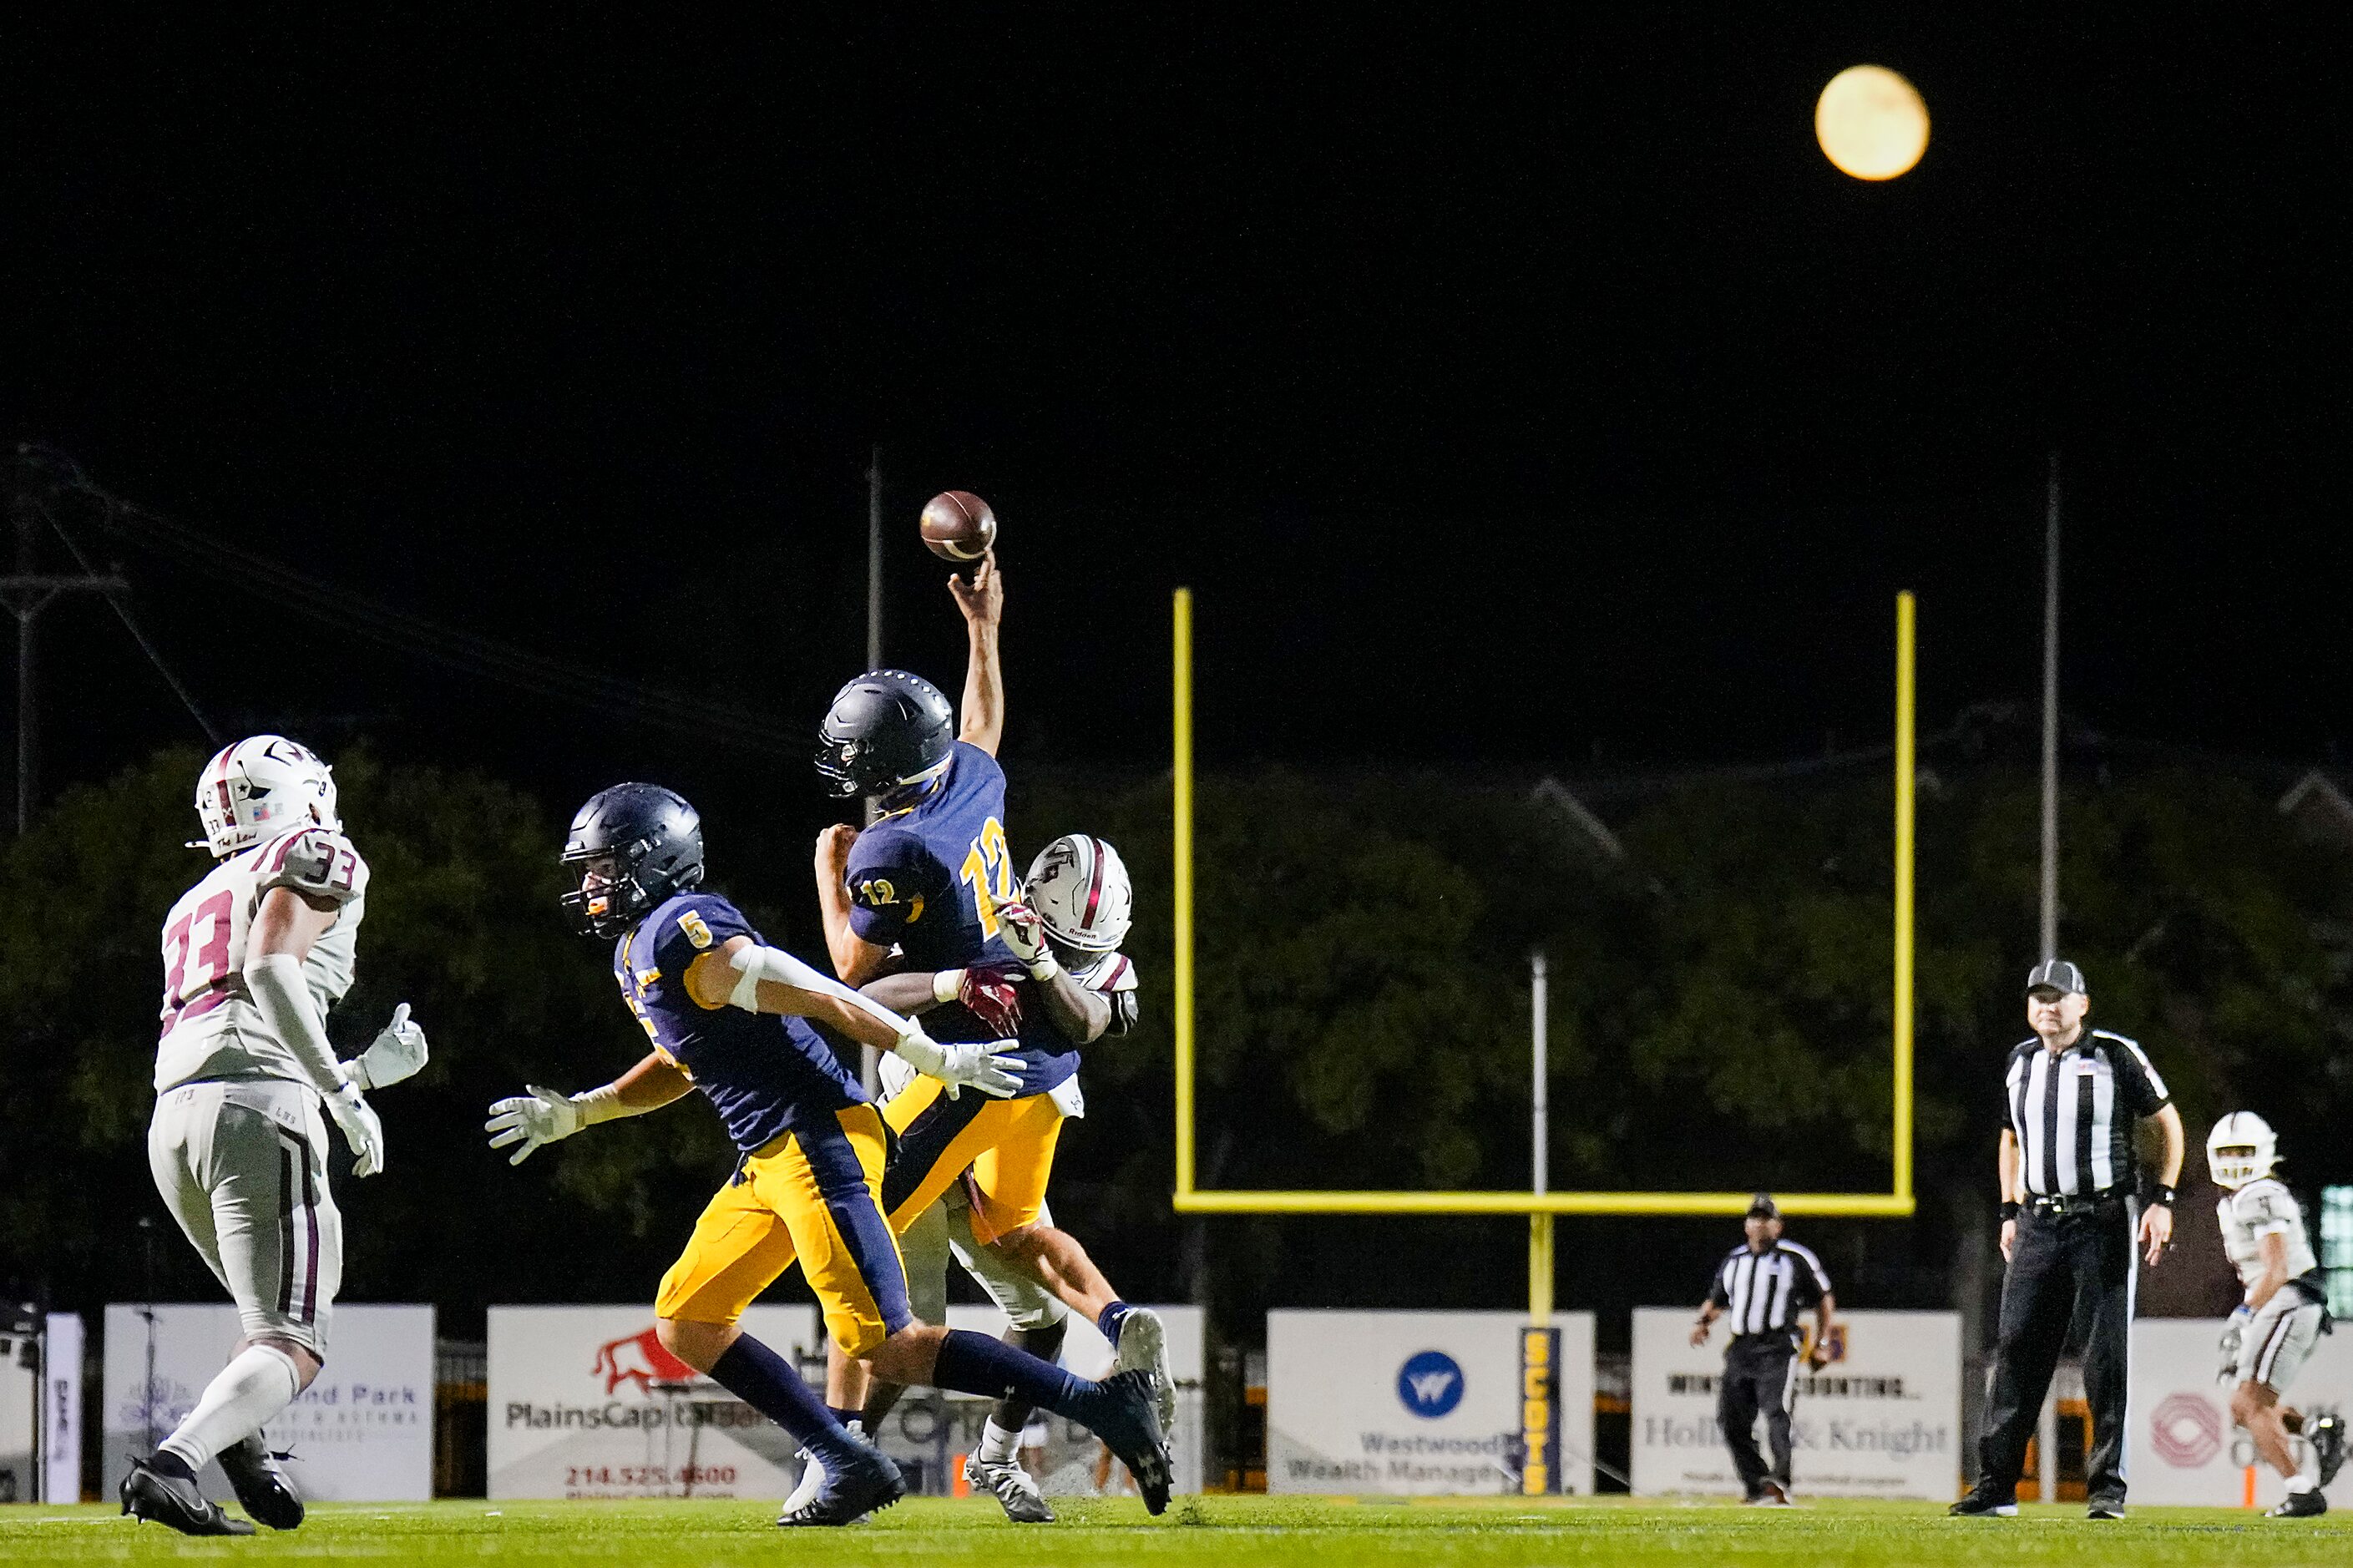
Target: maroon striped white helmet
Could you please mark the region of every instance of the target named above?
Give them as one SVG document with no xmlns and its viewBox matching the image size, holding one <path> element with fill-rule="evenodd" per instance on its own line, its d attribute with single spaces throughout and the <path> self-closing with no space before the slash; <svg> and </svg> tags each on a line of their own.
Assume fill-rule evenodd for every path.
<svg viewBox="0 0 2353 1568">
<path fill-rule="evenodd" d="M 223 858 L 311 822 L 339 831 L 336 792 L 330 767 L 301 744 L 280 736 L 265 734 L 248 738 L 221 750 L 204 767 L 195 788 L 195 804 L 206 837 L 188 846 L 207 847 L 216 858 Z"/>
<path fill-rule="evenodd" d="M 1028 873 L 1026 900 L 1056 943 L 1084 952 L 1100 953 L 1116 951 L 1124 942 L 1132 919 L 1133 886 L 1120 856 L 1109 842 L 1088 835 L 1068 834 L 1051 842 L 1036 857 Z"/>
</svg>

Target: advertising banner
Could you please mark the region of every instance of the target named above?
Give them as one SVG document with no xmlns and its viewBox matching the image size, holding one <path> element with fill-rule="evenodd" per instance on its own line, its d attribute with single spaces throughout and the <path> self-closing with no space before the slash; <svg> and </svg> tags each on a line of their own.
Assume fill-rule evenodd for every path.
<svg viewBox="0 0 2353 1568">
<path fill-rule="evenodd" d="M 2221 1319 L 2144 1319 L 2134 1323 L 2127 1426 L 2129 1493 L 2132 1503 L 2238 1506 L 2244 1502 L 2252 1466 L 2255 1507 L 2267 1509 L 2282 1499 L 2284 1483 L 2269 1465 L 2257 1459 L 2246 1433 L 2234 1426 L 2230 1415 L 2232 1387 L 2218 1379 L 2218 1343 Z M 2282 1398 L 2283 1404 L 2308 1415 L 2353 1412 L 2353 1332 L 2342 1326 L 2322 1338 Z M 2353 1467 L 2327 1490 L 2333 1507 L 2353 1507 Z M 2290 1446 L 2307 1474 L 2313 1473 L 2307 1445 L 2292 1437 Z"/>
<path fill-rule="evenodd" d="M 306 1498 L 322 1500 L 426 1500 L 431 1498 L 435 1316 L 431 1306 L 336 1303 L 328 1363 L 311 1387 L 263 1430 L 269 1447 L 295 1455 L 290 1473 Z M 147 1452 L 188 1413 L 242 1335 L 236 1309 L 231 1304 L 114 1304 L 105 1308 L 101 1496 L 119 1481 L 132 1458 Z M 200 1477 L 206 1496 L 224 1500 L 232 1494 L 216 1465 Z"/>
<path fill-rule="evenodd" d="M 1829 1365 L 1818 1373 L 1799 1366 L 1793 1385 L 1793 1489 L 1806 1495 L 1950 1500 L 1958 1494 L 1960 1469 L 1960 1322 L 1956 1313 L 1861 1310 L 1840 1313 Z M 1717 1405 L 1727 1334 L 1720 1323 L 1705 1346 L 1689 1344 L 1695 1312 L 1688 1307 L 1639 1309 L 1634 1312 L 1630 1379 L 1631 1481 L 1636 1494 L 1740 1495 L 1741 1488 L 1718 1424 Z M 1766 1425 L 1760 1416 L 1756 1428 L 1761 1452 Z"/>
<path fill-rule="evenodd" d="M 1277 1310 L 1268 1321 L 1268 1488 L 1274 1493 L 1517 1494 L 1523 1490 L 1530 1426 L 1523 1367 L 1525 1316 L 1515 1312 Z M 1556 1314 L 1557 1352 L 1546 1336 L 1544 1353 L 1555 1356 L 1552 1396 L 1560 1415 L 1556 1429 L 1546 1412 L 1537 1431 L 1554 1433 L 1561 1457 L 1556 1490 L 1591 1492 L 1594 1324 L 1591 1313 Z"/>
<path fill-rule="evenodd" d="M 797 1444 L 766 1419 L 670 1355 L 658 1342 L 651 1306 L 640 1304 L 492 1307 L 488 1313 L 488 1491 L 491 1499 L 598 1499 L 683 1497 L 784 1499 L 798 1478 Z M 820 1380 L 825 1341 L 815 1305 L 753 1306 L 742 1326 L 787 1360 L 813 1365 Z"/>
<path fill-rule="evenodd" d="M 78 1503 L 81 1498 L 85 1324 L 79 1313 L 53 1312 L 47 1315 L 41 1418 L 43 1425 L 42 1446 L 45 1473 L 41 1501 L 52 1503 Z"/>
</svg>

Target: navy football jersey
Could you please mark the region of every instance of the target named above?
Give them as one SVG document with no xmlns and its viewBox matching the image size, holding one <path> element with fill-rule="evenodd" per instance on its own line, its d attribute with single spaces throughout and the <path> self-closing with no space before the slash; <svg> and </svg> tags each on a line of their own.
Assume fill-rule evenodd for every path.
<svg viewBox="0 0 2353 1568">
<path fill-rule="evenodd" d="M 695 891 L 673 897 L 653 910 L 617 944 L 613 967 L 624 997 L 663 1058 L 684 1071 L 719 1113 L 736 1146 L 748 1154 L 807 1122 L 811 1116 L 827 1117 L 870 1098 L 816 1029 L 801 1017 L 756 1015 L 731 1005 L 706 1010 L 685 990 L 684 973 L 696 958 L 740 934 L 766 944 L 726 898 Z"/>
<path fill-rule="evenodd" d="M 995 759 L 978 747 L 958 741 L 948 771 L 914 804 L 881 817 L 854 840 L 846 872 L 852 930 L 868 942 L 899 948 L 913 971 L 934 971 L 1015 963 L 1000 938 L 984 889 L 1001 900 L 1013 897 L 1017 876 L 1004 826 L 1005 778 Z M 1044 1093 L 1077 1070 L 1079 1053 L 1041 1018 L 1022 1031 L 1022 1095 Z M 998 1034 L 961 1005 L 952 1003 L 924 1015 L 926 1034 L 942 1042 L 995 1039 Z"/>
</svg>

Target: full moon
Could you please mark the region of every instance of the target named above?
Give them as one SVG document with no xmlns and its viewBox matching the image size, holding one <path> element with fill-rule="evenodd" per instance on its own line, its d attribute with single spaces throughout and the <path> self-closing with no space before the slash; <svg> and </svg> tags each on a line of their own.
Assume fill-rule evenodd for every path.
<svg viewBox="0 0 2353 1568">
<path fill-rule="evenodd" d="M 1874 65 L 1856 65 L 1838 73 L 1822 90 L 1815 111 L 1815 128 L 1820 144 L 1831 163 L 1848 175 L 1871 182 L 1893 179 L 1911 170 L 1921 158 L 1928 141 L 1929 121 L 1923 100 L 1910 82 L 1894 71 Z"/>
</svg>

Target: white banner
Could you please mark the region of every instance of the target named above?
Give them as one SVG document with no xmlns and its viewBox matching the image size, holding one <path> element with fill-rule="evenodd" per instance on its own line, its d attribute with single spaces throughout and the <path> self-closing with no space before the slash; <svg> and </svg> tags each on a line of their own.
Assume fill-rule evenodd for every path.
<svg viewBox="0 0 2353 1568">
<path fill-rule="evenodd" d="M 81 1500 L 83 1373 L 85 1352 L 85 1324 L 79 1313 L 51 1312 L 47 1317 L 44 1392 L 42 1405 L 44 1477 L 42 1502 L 76 1504 Z"/>
<path fill-rule="evenodd" d="M 308 1390 L 263 1429 L 268 1446 L 296 1456 L 289 1472 L 306 1498 L 323 1500 L 427 1500 L 431 1497 L 435 1310 L 429 1306 L 337 1302 L 328 1363 Z M 110 1495 L 132 1457 L 146 1454 L 186 1415 L 242 1335 L 236 1308 L 228 1304 L 113 1304 L 106 1307 L 103 1371 L 103 1464 L 100 1495 Z M 225 1500 L 232 1494 L 216 1466 L 207 1466 L 201 1478 L 206 1496 Z"/>
<path fill-rule="evenodd" d="M 1794 1488 L 1805 1495 L 1952 1500 L 1960 1480 L 1959 1321 L 1956 1313 L 1861 1310 L 1838 1314 L 1843 1331 L 1831 1347 L 1834 1360 L 1820 1373 L 1799 1369 L 1792 1424 Z M 1727 1333 L 1720 1323 L 1704 1347 L 1688 1343 L 1696 1313 L 1687 1307 L 1637 1309 L 1633 1321 L 1630 1384 L 1630 1476 L 1635 1494 L 1739 1495 L 1742 1489 L 1718 1425 L 1717 1404 Z M 1756 1429 L 1761 1451 L 1768 1458 L 1761 1416 Z"/>
<path fill-rule="evenodd" d="M 1276 1310 L 1268 1319 L 1268 1488 L 1271 1492 L 1470 1494 L 1518 1492 L 1524 1426 L 1519 1332 L 1526 1319 L 1515 1312 Z M 1594 1318 L 1589 1312 L 1556 1314 L 1560 1338 L 1558 1397 L 1562 1418 L 1562 1491 L 1592 1492 Z"/>
<path fill-rule="evenodd" d="M 2132 1502 L 2238 1507 L 2244 1500 L 2248 1468 L 2255 1468 L 2255 1505 L 2268 1509 L 2284 1496 L 2284 1483 L 2269 1465 L 2256 1458 L 2246 1433 L 2233 1426 L 2229 1412 L 2232 1389 L 2217 1379 L 2222 1320 L 2146 1319 L 2134 1323 L 2128 1412 L 2128 1485 Z M 2353 1411 L 2353 1332 L 2342 1326 L 2319 1340 L 2315 1352 L 2282 1397 L 2283 1404 L 2309 1415 Z M 2334 1507 L 2353 1507 L 2353 1469 L 2327 1489 Z M 2312 1474 L 2309 1449 L 2300 1439 L 2290 1439 L 2295 1458 Z"/>
<path fill-rule="evenodd" d="M 30 1342 L 0 1329 L 0 1504 L 37 1501 L 40 1485 L 35 1472 L 36 1436 L 42 1400 L 39 1382 L 26 1352 Z"/>
<path fill-rule="evenodd" d="M 491 1499 L 596 1499 L 691 1496 L 783 1499 L 797 1479 L 797 1443 L 765 1417 L 670 1355 L 658 1342 L 651 1305 L 494 1307 L 488 1313 L 488 1489 Z M 742 1326 L 789 1362 L 812 1364 L 820 1380 L 825 1342 L 819 1314 L 814 1305 L 753 1306 Z"/>
</svg>

